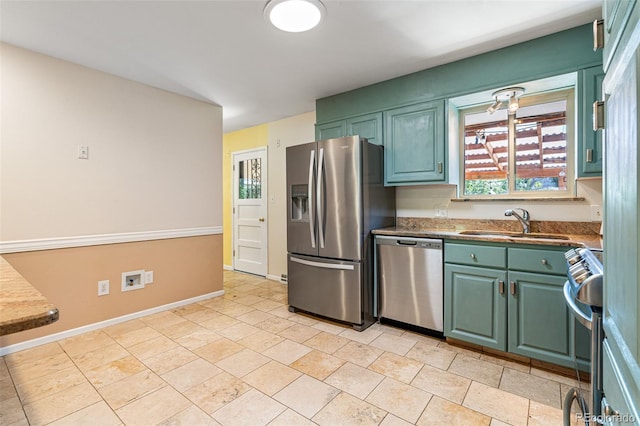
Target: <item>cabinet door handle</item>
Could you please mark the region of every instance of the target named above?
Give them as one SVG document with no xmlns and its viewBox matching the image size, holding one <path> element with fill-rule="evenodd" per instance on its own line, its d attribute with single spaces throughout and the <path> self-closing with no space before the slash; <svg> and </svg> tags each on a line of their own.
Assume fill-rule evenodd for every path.
<svg viewBox="0 0 640 426">
<path fill-rule="evenodd" d="M 443 164 L 442 162 L 438 162 L 437 165 L 437 173 L 439 174 L 443 173 Z"/>
<path fill-rule="evenodd" d="M 604 19 L 598 19 L 593 22 L 593 37 L 594 41 L 593 50 L 595 51 L 604 48 Z"/>
<path fill-rule="evenodd" d="M 504 285 L 505 285 L 504 281 L 500 280 L 499 283 L 499 294 L 504 294 Z"/>
<path fill-rule="evenodd" d="M 605 102 L 601 101 L 595 101 L 593 104 L 593 131 L 597 131 L 605 128 Z"/>
<path fill-rule="evenodd" d="M 594 150 L 590 148 L 586 150 L 586 162 L 588 163 L 592 163 L 593 161 L 593 152 Z"/>
<path fill-rule="evenodd" d="M 511 295 L 515 295 L 516 293 L 516 283 L 513 281 L 511 281 L 510 284 L 510 293 Z"/>
</svg>

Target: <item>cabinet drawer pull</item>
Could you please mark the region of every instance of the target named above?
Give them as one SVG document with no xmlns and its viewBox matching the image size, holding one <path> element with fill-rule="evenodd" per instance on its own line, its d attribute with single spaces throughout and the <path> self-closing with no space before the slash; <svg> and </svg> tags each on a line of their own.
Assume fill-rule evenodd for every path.
<svg viewBox="0 0 640 426">
<path fill-rule="evenodd" d="M 513 281 L 511 281 L 510 284 L 510 293 L 511 295 L 515 295 L 516 293 L 516 283 Z"/>
<path fill-rule="evenodd" d="M 470 256 L 471 259 L 476 260 L 477 258 L 477 256 L 473 253 L 471 253 Z"/>
<path fill-rule="evenodd" d="M 541 262 L 541 264 L 546 266 L 547 264 L 548 266 L 548 261 L 546 259 L 542 259 Z"/>
<path fill-rule="evenodd" d="M 504 294 L 504 285 L 505 285 L 504 281 L 500 280 L 499 283 L 499 294 Z"/>
</svg>

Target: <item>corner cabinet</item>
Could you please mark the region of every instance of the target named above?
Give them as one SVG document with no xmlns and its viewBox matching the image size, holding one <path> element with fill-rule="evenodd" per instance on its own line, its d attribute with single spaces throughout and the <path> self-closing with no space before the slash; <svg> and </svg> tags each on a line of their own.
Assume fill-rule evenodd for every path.
<svg viewBox="0 0 640 426">
<path fill-rule="evenodd" d="M 445 105 L 444 100 L 437 100 L 384 111 L 385 141 L 385 185 L 403 185 L 445 181 Z"/>
<path fill-rule="evenodd" d="M 566 271 L 563 248 L 550 247 L 546 248 L 509 247 L 468 243 L 445 242 L 445 336 L 454 338 L 494 349 L 517 354 L 567 367 L 575 367 L 576 358 L 580 369 L 589 370 L 589 332 L 576 321 L 565 304 L 562 292 Z"/>
</svg>

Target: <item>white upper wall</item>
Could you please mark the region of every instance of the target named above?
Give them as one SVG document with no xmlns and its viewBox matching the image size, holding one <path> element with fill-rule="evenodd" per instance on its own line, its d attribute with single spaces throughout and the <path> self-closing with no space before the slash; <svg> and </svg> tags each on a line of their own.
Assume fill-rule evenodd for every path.
<svg viewBox="0 0 640 426">
<path fill-rule="evenodd" d="M 268 156 L 269 168 L 268 181 L 269 247 L 269 274 L 277 277 L 287 273 L 287 215 L 286 211 L 287 203 L 286 197 L 287 193 L 286 180 L 286 147 L 315 141 L 315 111 L 308 113 L 269 123 L 268 134 Z"/>
<path fill-rule="evenodd" d="M 222 226 L 222 147 L 222 108 L 3 43 L 1 49 L 0 100 L 0 241 L 18 240 Z M 77 159 L 77 145 L 89 146 L 89 160 Z"/>
</svg>

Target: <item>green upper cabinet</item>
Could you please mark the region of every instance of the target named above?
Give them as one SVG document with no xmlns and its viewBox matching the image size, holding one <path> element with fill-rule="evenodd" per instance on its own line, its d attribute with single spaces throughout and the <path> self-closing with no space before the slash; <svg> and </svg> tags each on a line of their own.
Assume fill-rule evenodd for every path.
<svg viewBox="0 0 640 426">
<path fill-rule="evenodd" d="M 605 43 L 603 57 L 603 66 L 605 71 L 608 70 L 614 55 L 619 46 L 623 46 L 627 44 L 633 29 L 634 19 L 630 19 L 636 0 L 603 0 L 603 7 L 604 31 L 604 41 Z"/>
<path fill-rule="evenodd" d="M 577 176 L 581 177 L 602 176 L 602 161 L 603 157 L 602 144 L 602 132 L 593 130 L 593 120 L 592 115 L 594 102 L 602 99 L 602 84 L 604 77 L 604 71 L 599 67 L 593 67 L 580 71 L 578 75 L 578 93 L 579 99 L 578 104 L 582 114 L 578 114 L 578 165 Z"/>
<path fill-rule="evenodd" d="M 385 142 L 385 185 L 402 185 L 445 181 L 445 123 L 444 100 L 438 100 L 388 110 L 384 112 Z"/>
<path fill-rule="evenodd" d="M 345 120 L 339 120 L 331 122 L 316 125 L 316 140 L 321 140 L 337 138 L 347 136 L 346 129 L 346 124 Z"/>
<path fill-rule="evenodd" d="M 378 112 L 349 118 L 342 120 L 338 120 L 320 124 L 316 124 L 316 140 L 320 140 L 336 138 L 346 136 L 358 135 L 366 139 L 373 144 L 383 145 L 382 112 Z"/>
<path fill-rule="evenodd" d="M 346 119 L 347 135 L 358 135 L 365 138 L 370 142 L 379 145 L 383 145 L 383 134 L 382 113 L 379 112 Z"/>
</svg>

